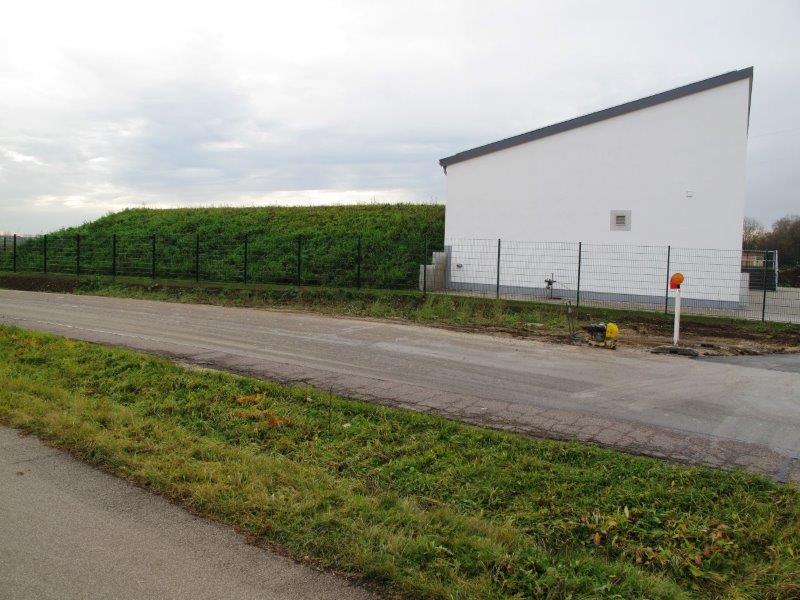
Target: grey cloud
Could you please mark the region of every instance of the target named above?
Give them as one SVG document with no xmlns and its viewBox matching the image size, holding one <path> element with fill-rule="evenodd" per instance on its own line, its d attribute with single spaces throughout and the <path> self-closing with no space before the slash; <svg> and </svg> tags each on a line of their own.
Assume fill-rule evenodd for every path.
<svg viewBox="0 0 800 600">
<path fill-rule="evenodd" d="M 756 70 L 748 161 L 748 213 L 768 223 L 788 212 L 800 212 L 800 173 L 792 159 L 800 150 L 800 127 L 795 108 L 800 101 L 800 77 L 795 64 L 800 48 L 795 26 L 800 20 L 800 4 L 720 1 L 712 2 L 674 2 L 667 5 L 636 2 L 466 3 L 411 3 L 404 6 L 344 4 L 328 11 L 325 24 L 306 19 L 309 9 L 282 7 L 286 14 L 252 15 L 253 24 L 241 22 L 233 4 L 228 13 L 169 15 L 145 38 L 135 24 L 108 31 L 95 26 L 69 36 L 74 22 L 44 33 L 0 31 L 0 45 L 25 49 L 0 55 L 0 229 L 36 232 L 82 221 L 129 205 L 221 204 L 287 198 L 286 191 L 329 190 L 360 197 L 381 193 L 410 200 L 444 199 L 445 180 L 437 159 L 464 149 L 732 69 L 754 65 Z M 153 26 L 143 15 L 138 27 Z"/>
</svg>

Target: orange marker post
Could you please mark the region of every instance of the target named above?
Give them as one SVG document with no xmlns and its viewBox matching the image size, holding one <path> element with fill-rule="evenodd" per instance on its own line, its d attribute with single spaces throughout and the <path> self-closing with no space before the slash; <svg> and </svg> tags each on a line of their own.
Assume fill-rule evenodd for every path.
<svg viewBox="0 0 800 600">
<path fill-rule="evenodd" d="M 671 277 L 669 282 L 670 288 L 676 290 L 674 310 L 674 320 L 673 343 L 674 347 L 678 345 L 679 338 L 680 318 L 680 287 L 684 280 L 683 274 L 679 272 L 675 272 Z"/>
</svg>

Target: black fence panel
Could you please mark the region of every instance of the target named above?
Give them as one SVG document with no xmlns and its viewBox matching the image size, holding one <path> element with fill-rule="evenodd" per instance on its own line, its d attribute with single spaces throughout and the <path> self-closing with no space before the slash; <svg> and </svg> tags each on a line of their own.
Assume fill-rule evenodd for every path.
<svg viewBox="0 0 800 600">
<path fill-rule="evenodd" d="M 4 236 L 0 241 L 0 270 L 9 271 L 77 275 L 129 276 L 149 278 L 195 279 L 199 281 L 417 290 L 425 292 L 549 302 L 571 302 L 578 306 L 602 306 L 671 312 L 674 301 L 667 284 L 670 274 L 678 270 L 685 274 L 682 307 L 688 313 L 800 323 L 800 278 L 795 267 L 779 265 L 777 252 L 769 250 L 722 250 L 652 246 L 597 244 L 581 242 L 537 242 L 496 239 L 427 240 L 419 236 L 385 237 L 374 235 L 274 235 L 256 231 L 240 237 L 185 235 L 90 235 Z"/>
</svg>

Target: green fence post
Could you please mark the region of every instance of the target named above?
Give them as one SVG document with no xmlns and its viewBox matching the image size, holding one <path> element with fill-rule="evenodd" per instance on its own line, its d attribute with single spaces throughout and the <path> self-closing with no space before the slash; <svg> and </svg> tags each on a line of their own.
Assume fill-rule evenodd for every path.
<svg viewBox="0 0 800 600">
<path fill-rule="evenodd" d="M 427 294 L 427 266 L 428 244 L 428 239 L 425 235 L 424 244 L 423 269 L 423 294 Z"/>
<path fill-rule="evenodd" d="M 357 288 L 361 289 L 362 283 L 362 237 L 359 235 L 357 239 L 357 265 L 356 282 Z"/>
<path fill-rule="evenodd" d="M 43 237 L 43 273 L 47 273 L 47 266 L 48 268 L 47 261 L 48 256 L 47 249 L 47 237 L 46 233 Z"/>
<path fill-rule="evenodd" d="M 496 299 L 500 299 L 500 284 L 501 262 L 501 239 L 497 239 L 497 258 L 496 281 Z"/>
<path fill-rule="evenodd" d="M 79 277 L 80 275 L 80 237 L 79 233 L 76 237 L 76 276 Z"/>
<path fill-rule="evenodd" d="M 244 249 L 243 272 L 243 281 L 245 285 L 248 283 L 248 237 L 246 234 L 244 237 Z"/>
<path fill-rule="evenodd" d="M 576 308 L 580 306 L 580 286 L 581 276 L 582 254 L 582 242 L 579 242 L 578 251 L 578 266 L 577 275 L 576 298 Z"/>
<path fill-rule="evenodd" d="M 670 278 L 670 269 L 671 249 L 671 245 L 668 245 L 667 259 L 666 278 L 665 294 L 664 307 L 664 313 L 668 315 L 669 284 Z"/>
<path fill-rule="evenodd" d="M 156 235 L 152 233 L 151 238 L 151 279 L 155 281 L 156 275 Z"/>
<path fill-rule="evenodd" d="M 112 233 L 112 260 L 111 271 L 112 277 L 116 278 L 117 272 L 117 235 Z"/>
<path fill-rule="evenodd" d="M 13 266 L 13 271 L 16 272 L 17 270 L 17 234 L 14 234 L 13 237 L 13 249 L 12 247 L 13 252 L 12 256 Z"/>
<path fill-rule="evenodd" d="M 200 253 L 200 237 L 198 232 L 195 238 L 195 278 L 196 282 L 199 282 L 200 276 L 200 261 L 199 257 Z"/>
<path fill-rule="evenodd" d="M 762 308 L 762 322 L 765 322 L 766 310 L 767 286 L 767 257 L 769 251 L 765 250 L 764 252 L 763 263 L 764 266 L 763 271 L 763 276 L 762 285 L 763 289 Z"/>
<path fill-rule="evenodd" d="M 301 285 L 302 277 L 302 236 L 297 236 L 297 259 L 296 263 L 297 268 L 296 279 L 296 284 L 298 287 Z"/>
</svg>

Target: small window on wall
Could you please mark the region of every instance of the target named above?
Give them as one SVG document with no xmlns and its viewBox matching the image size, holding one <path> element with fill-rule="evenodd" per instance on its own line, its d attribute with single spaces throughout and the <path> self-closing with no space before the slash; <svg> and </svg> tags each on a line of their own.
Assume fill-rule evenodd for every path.
<svg viewBox="0 0 800 600">
<path fill-rule="evenodd" d="M 613 231 L 631 231 L 631 210 L 612 210 L 610 216 L 610 229 Z"/>
</svg>

